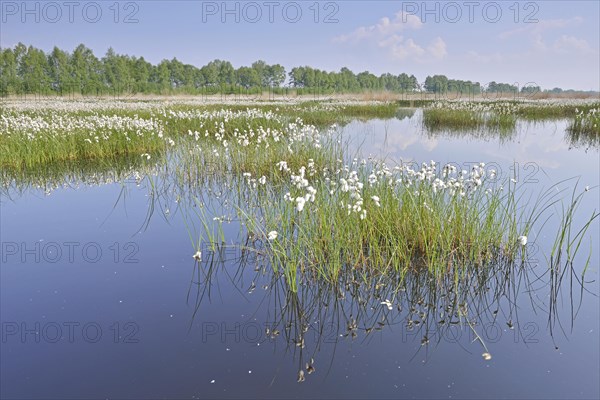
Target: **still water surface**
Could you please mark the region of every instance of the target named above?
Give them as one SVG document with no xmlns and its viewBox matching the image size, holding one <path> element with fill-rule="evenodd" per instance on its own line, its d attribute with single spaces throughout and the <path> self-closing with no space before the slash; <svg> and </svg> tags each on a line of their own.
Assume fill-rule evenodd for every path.
<svg viewBox="0 0 600 400">
<path fill-rule="evenodd" d="M 537 261 L 528 264 L 532 271 L 498 272 L 487 284 L 487 294 L 469 299 L 468 307 L 478 324 L 465 324 L 444 315 L 444 293 L 433 293 L 424 282 L 416 282 L 399 294 L 391 310 L 381 303 L 390 293 L 386 287 L 338 290 L 308 285 L 300 288 L 297 296 L 291 296 L 257 260 L 230 247 L 217 254 L 204 247 L 202 261 L 196 264 L 189 235 L 189 214 L 182 203 L 167 199 L 152 200 L 157 188 L 129 177 L 121 182 L 93 185 L 80 183 L 45 194 L 43 190 L 31 188 L 3 191 L 1 207 L 2 266 L 0 270 L 0 305 L 2 328 L 0 387 L 2 398 L 198 398 L 202 397 L 469 398 L 599 398 L 599 303 L 598 298 L 599 224 L 594 222 L 583 247 L 594 247 L 584 291 L 567 279 L 553 301 L 548 276 L 542 273 L 554 233 L 539 232 L 532 246 Z M 534 192 L 566 178 L 580 176 L 579 187 L 592 186 L 580 209 L 580 224 L 598 205 L 599 155 L 597 147 L 569 142 L 563 121 L 533 124 L 520 122 L 516 132 L 505 135 L 422 131 L 419 110 L 391 120 L 354 121 L 341 129 L 355 154 L 385 158 L 390 162 L 453 162 L 465 167 L 482 161 L 504 174 L 515 175 Z M 224 224 L 227 244 L 240 242 L 236 221 Z M 483 340 L 493 359 L 483 359 L 484 348 L 476 335 Z M 162 174 L 155 182 L 169 186 L 168 175 Z M 305 382 L 297 383 L 300 369 L 304 371 Z M 303 344 L 296 340 L 305 331 Z"/>
</svg>

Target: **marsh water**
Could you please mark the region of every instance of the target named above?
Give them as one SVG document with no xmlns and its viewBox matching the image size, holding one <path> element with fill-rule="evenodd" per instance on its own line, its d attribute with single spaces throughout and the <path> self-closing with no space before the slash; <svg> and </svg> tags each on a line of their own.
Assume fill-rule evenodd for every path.
<svg viewBox="0 0 600 400">
<path fill-rule="evenodd" d="M 484 281 L 473 278 L 464 294 L 442 290 L 427 279 L 412 279 L 399 288 L 384 280 L 361 286 L 350 281 L 337 287 L 305 282 L 294 295 L 257 258 L 234 245 L 245 242 L 235 219 L 223 222 L 225 245 L 217 249 L 202 247 L 202 260 L 193 259 L 194 203 L 186 196 L 205 199 L 206 211 L 218 217 L 227 212 L 226 188 L 214 182 L 176 181 L 171 173 L 175 159 L 142 164 L 137 158 L 117 167 L 71 166 L 67 172 L 35 171 L 3 189 L 1 204 L 2 267 L 0 271 L 2 336 L 0 385 L 2 398 L 200 398 L 204 397 L 457 398 L 598 398 L 600 369 L 598 277 L 600 232 L 597 219 L 586 234 L 580 257 L 557 277 L 546 272 L 554 234 L 550 225 L 529 244 L 529 259 L 516 269 L 490 271 Z M 454 163 L 466 169 L 479 162 L 515 178 L 534 194 L 559 182 L 562 187 L 592 188 L 583 198 L 573 227 L 581 226 L 598 206 L 599 154 L 597 142 L 574 139 L 566 133 L 566 121 L 535 123 L 520 121 L 512 132 L 428 131 L 421 125 L 421 110 L 403 110 L 396 119 L 355 121 L 341 128 L 341 137 L 349 142 L 350 158 L 384 157 L 388 162 L 423 162 Z M 582 289 L 580 278 L 591 247 L 592 253 Z M 457 307 L 469 318 L 457 318 Z M 391 310 L 383 302 L 393 297 Z"/>
</svg>

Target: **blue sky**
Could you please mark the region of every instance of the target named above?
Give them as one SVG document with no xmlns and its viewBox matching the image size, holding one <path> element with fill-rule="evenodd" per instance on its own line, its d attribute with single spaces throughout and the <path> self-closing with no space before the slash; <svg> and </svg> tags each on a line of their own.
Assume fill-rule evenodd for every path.
<svg viewBox="0 0 600 400">
<path fill-rule="evenodd" d="M 413 74 L 422 82 L 428 74 L 444 74 L 451 78 L 475 80 L 484 84 L 492 80 L 523 85 L 533 82 L 545 88 L 558 87 L 590 90 L 600 89 L 600 2 L 596 1 L 463 1 L 450 2 L 396 1 L 212 1 L 3 1 L 0 5 L 0 46 L 9 47 L 21 42 L 49 51 L 54 46 L 70 50 L 82 42 L 101 57 L 111 45 L 118 53 L 143 56 L 152 63 L 176 57 L 183 62 L 201 66 L 216 58 L 229 60 L 237 67 L 250 64 L 257 59 L 284 65 L 288 71 L 293 66 L 308 65 L 327 70 L 339 70 L 343 65 L 357 72 L 367 70 L 376 74 L 387 72 Z"/>
</svg>

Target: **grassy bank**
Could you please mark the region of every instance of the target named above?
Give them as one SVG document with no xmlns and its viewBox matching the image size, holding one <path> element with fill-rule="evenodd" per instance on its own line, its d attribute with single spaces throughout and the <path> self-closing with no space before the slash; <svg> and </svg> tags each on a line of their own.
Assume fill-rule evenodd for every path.
<svg viewBox="0 0 600 400">
<path fill-rule="evenodd" d="M 0 108 L 0 167 L 17 173 L 48 164 L 99 159 L 110 159 L 121 156 L 137 155 L 141 157 L 164 152 L 179 142 L 192 138 L 196 143 L 200 139 L 208 143 L 233 148 L 244 148 L 244 158 L 257 161 L 279 156 L 279 152 L 302 136 L 309 135 L 316 136 L 319 130 L 334 124 L 343 124 L 357 118 L 393 118 L 398 108 L 394 103 L 375 102 L 367 103 L 330 103 L 308 102 L 298 103 L 234 104 L 225 106 L 221 104 L 198 104 L 147 102 L 52 102 L 24 103 Z M 268 137 L 272 140 L 272 148 L 260 154 L 250 144 L 254 139 L 260 143 Z M 324 157 L 316 154 L 307 154 L 307 158 L 318 159 Z M 242 169 L 248 162 L 239 162 Z"/>
<path fill-rule="evenodd" d="M 517 120 L 534 121 L 543 121 L 565 119 L 570 120 L 569 132 L 574 133 L 591 134 L 598 135 L 600 131 L 597 122 L 597 116 L 600 109 L 600 103 L 596 101 L 566 101 L 562 102 L 552 101 L 481 101 L 477 102 L 469 101 L 441 101 L 432 103 L 425 107 L 423 114 L 423 125 L 428 131 L 433 132 L 445 130 L 450 131 L 481 131 L 505 133 L 515 130 Z"/>
</svg>

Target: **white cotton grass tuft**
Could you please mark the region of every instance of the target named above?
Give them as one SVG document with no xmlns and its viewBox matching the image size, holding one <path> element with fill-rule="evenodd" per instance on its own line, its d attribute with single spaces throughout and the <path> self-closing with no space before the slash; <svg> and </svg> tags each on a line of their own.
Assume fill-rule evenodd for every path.
<svg viewBox="0 0 600 400">
<path fill-rule="evenodd" d="M 201 261 L 202 254 L 200 250 L 198 250 L 193 256 L 193 258 L 197 261 Z"/>
<path fill-rule="evenodd" d="M 304 197 L 297 197 L 295 201 L 296 201 L 296 208 L 298 212 L 301 212 L 303 209 L 305 205 L 306 201 Z"/>
<path fill-rule="evenodd" d="M 269 241 L 273 241 L 277 239 L 278 235 L 278 232 L 276 231 L 270 231 L 267 236 L 267 238 Z"/>
<path fill-rule="evenodd" d="M 525 246 L 527 244 L 528 240 L 527 236 L 522 235 L 524 236 L 519 236 L 517 240 L 520 245 Z"/>
<path fill-rule="evenodd" d="M 371 198 L 375 203 L 377 207 L 381 207 L 380 200 L 381 199 L 377 196 L 371 196 Z"/>
</svg>

